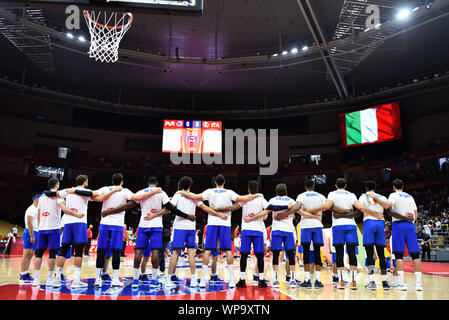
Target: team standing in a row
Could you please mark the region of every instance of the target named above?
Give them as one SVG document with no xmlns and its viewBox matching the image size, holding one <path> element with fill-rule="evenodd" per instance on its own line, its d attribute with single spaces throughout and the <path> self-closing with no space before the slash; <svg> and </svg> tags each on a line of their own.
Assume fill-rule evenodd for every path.
<svg viewBox="0 0 449 320">
<path fill-rule="evenodd" d="M 34 279 L 30 276 L 26 262 L 22 263 L 20 282 L 40 286 L 40 269 L 44 250 L 49 249 L 47 286 L 60 287 L 62 283 L 62 271 L 67 253 L 73 247 L 75 272 L 71 288 L 81 288 L 89 286 L 80 277 L 83 249 L 87 241 L 87 209 L 89 200 L 103 202 L 98 238 L 95 287 L 101 287 L 105 280 L 104 269 L 112 256 L 113 276 L 111 286 L 116 287 L 124 286 L 119 278 L 120 256 L 122 245 L 124 219 L 126 210 L 140 203 L 142 213 L 137 234 L 134 262 L 132 288 L 146 282 L 151 288 L 164 285 L 157 279 L 159 263 L 159 252 L 162 248 L 162 215 L 170 212 L 176 215 L 173 227 L 172 253 L 165 288 L 174 287 L 180 280 L 174 275 L 180 251 L 187 247 L 191 274 L 190 287 L 206 287 L 210 256 L 216 256 L 220 250 L 226 253 L 229 287 L 245 287 L 247 259 L 252 247 L 257 260 L 255 278 L 259 287 L 268 287 L 264 277 L 264 243 L 265 219 L 272 212 L 271 245 L 273 274 L 271 287 L 279 287 L 279 255 L 282 250 L 286 253 L 290 270 L 289 285 L 294 288 L 299 284 L 295 278 L 295 228 L 293 222 L 293 214 L 301 215 L 301 244 L 304 250 L 305 280 L 300 286 L 311 288 L 311 265 L 316 266 L 314 288 L 323 288 L 320 277 L 321 261 L 320 248 L 323 244 L 322 211 L 332 210 L 332 243 L 336 253 L 335 265 L 338 271 L 333 280 L 337 289 L 344 289 L 346 285 L 343 277 L 345 249 L 349 258 L 350 272 L 350 289 L 357 290 L 357 266 L 356 249 L 358 245 L 357 228 L 354 217 L 362 213 L 364 217 L 363 241 L 366 251 L 368 270 L 368 280 L 367 289 L 376 290 L 374 278 L 374 247 L 377 253 L 382 274 L 382 286 L 384 290 L 393 289 L 407 290 L 403 270 L 403 255 L 405 243 L 415 264 L 416 290 L 423 290 L 421 279 L 421 262 L 419 258 L 419 247 L 413 221 L 417 218 L 417 209 L 413 197 L 403 191 L 402 180 L 393 180 L 393 190 L 388 199 L 375 192 L 375 181 L 366 181 L 366 191 L 358 200 L 354 194 L 346 190 L 346 181 L 340 177 L 335 183 L 336 190 L 329 193 L 327 198 L 314 191 L 314 180 L 305 181 L 305 192 L 300 194 L 295 201 L 288 196 L 286 184 L 278 184 L 275 190 L 276 196 L 268 201 L 258 191 L 258 182 L 249 180 L 247 195 L 241 196 L 224 187 L 226 178 L 219 174 L 215 179 L 216 188 L 209 189 L 198 195 L 189 191 L 193 182 L 189 176 L 179 180 L 179 191 L 171 199 L 157 186 L 158 180 L 152 176 L 148 182 L 148 187 L 135 193 L 123 187 L 123 176 L 115 173 L 112 178 L 112 186 L 104 187 L 96 191 L 88 190 L 88 177 L 82 174 L 76 178 L 76 187 L 59 191 L 59 181 L 52 177 L 48 182 L 50 190 L 35 196 L 25 215 L 24 254 L 29 260 L 35 249 Z M 201 281 L 196 278 L 195 254 L 196 244 L 195 211 L 197 206 L 208 213 L 207 230 L 204 249 Z M 231 250 L 231 212 L 242 207 L 240 277 L 237 286 L 234 280 L 233 257 Z M 392 251 L 395 257 L 396 265 L 394 280 L 391 287 L 387 279 L 387 269 L 384 250 L 386 244 L 384 226 L 384 209 L 393 217 L 392 234 Z M 152 279 L 143 274 L 139 275 L 139 270 L 151 254 Z M 66 217 L 61 238 L 61 209 Z M 212 273 L 211 280 L 216 279 L 216 274 Z M 56 276 L 52 280 L 56 264 Z M 208 201 L 208 207 L 202 201 Z"/>
</svg>

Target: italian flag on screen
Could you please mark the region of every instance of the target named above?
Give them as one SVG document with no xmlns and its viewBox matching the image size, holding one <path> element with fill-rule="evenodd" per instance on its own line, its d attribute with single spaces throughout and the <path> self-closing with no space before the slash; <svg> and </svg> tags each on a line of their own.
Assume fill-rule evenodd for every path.
<svg viewBox="0 0 449 320">
<path fill-rule="evenodd" d="M 399 102 L 394 102 L 350 113 L 340 114 L 341 144 L 342 147 L 356 146 L 357 145 L 381 142 L 399 139 L 401 138 L 401 127 L 399 106 Z"/>
</svg>

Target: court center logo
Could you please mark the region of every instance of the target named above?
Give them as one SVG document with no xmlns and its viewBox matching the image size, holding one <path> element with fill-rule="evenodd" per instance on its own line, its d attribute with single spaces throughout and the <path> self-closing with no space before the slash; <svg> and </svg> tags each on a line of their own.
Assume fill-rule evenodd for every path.
<svg viewBox="0 0 449 320">
<path fill-rule="evenodd" d="M 245 164 L 245 155 L 247 155 L 247 164 L 259 164 L 268 167 L 259 167 L 259 175 L 274 175 L 278 169 L 278 129 L 269 129 L 269 137 L 266 129 L 258 129 L 256 134 L 256 129 L 248 129 L 244 131 L 241 129 L 226 129 L 225 134 L 224 163 L 223 160 L 223 153 L 217 153 L 213 154 L 205 153 L 201 154 L 197 153 L 192 154 L 186 153 L 170 153 L 171 162 L 176 165 L 183 164 L 204 164 L 208 165 L 215 164 Z M 245 139 L 247 140 L 248 149 L 245 153 Z M 235 148 L 234 147 L 234 139 L 235 141 Z"/>
</svg>

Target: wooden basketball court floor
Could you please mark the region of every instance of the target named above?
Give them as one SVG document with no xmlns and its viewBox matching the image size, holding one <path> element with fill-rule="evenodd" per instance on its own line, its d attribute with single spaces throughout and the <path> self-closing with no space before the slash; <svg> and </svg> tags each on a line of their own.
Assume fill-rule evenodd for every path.
<svg viewBox="0 0 449 320">
<path fill-rule="evenodd" d="M 46 288 L 45 283 L 47 274 L 46 257 L 44 256 L 41 272 L 41 287 L 34 287 L 30 284 L 18 284 L 19 268 L 21 257 L 17 256 L 10 257 L 4 256 L 0 258 L 0 300 L 166 300 L 449 300 L 449 277 L 423 274 L 422 278 L 424 290 L 420 292 L 415 291 L 415 278 L 413 273 L 404 272 L 409 291 L 403 291 L 378 289 L 374 291 L 369 291 L 364 288 L 367 278 L 364 270 L 360 270 L 358 277 L 358 290 L 354 291 L 347 288 L 343 290 L 334 289 L 332 283 L 332 270 L 324 267 L 320 276 L 325 288 L 319 289 L 291 288 L 285 284 L 285 266 L 281 264 L 280 288 L 260 288 L 252 286 L 252 277 L 255 261 L 254 257 L 248 262 L 247 277 L 247 288 L 237 288 L 229 289 L 224 282 L 209 285 L 205 288 L 190 288 L 188 285 L 190 281 L 190 273 L 186 259 L 180 258 L 178 263 L 177 276 L 184 280 L 179 286 L 173 289 L 150 289 L 147 285 L 143 285 L 136 289 L 131 288 L 133 260 L 133 254 L 122 259 L 120 273 L 121 280 L 125 282 L 125 287 L 117 289 L 112 289 L 109 284 L 99 289 L 94 288 L 95 274 L 95 255 L 84 258 L 81 274 L 83 281 L 89 284 L 89 288 L 79 289 L 71 289 L 70 283 L 74 272 L 73 261 L 67 260 L 64 270 L 64 274 L 69 280 L 60 288 Z M 221 279 L 227 279 L 226 263 L 218 262 L 218 274 Z M 272 280 L 270 259 L 266 258 L 265 279 Z M 234 274 L 237 282 L 239 275 L 239 260 L 234 259 Z M 304 269 L 297 266 L 296 276 L 302 281 L 304 277 Z M 201 278 L 201 262 L 197 257 L 197 277 Z M 33 276 L 33 260 L 30 269 Z M 376 281 L 380 281 L 380 276 L 376 274 Z M 112 275 L 111 265 L 108 272 Z M 389 274 L 390 283 L 393 275 Z M 152 270 L 149 264 L 147 271 Z"/>
</svg>

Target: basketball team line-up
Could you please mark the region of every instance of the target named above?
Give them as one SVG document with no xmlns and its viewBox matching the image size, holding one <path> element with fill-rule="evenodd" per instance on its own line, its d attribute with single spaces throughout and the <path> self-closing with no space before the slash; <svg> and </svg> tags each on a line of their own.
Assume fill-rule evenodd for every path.
<svg viewBox="0 0 449 320">
<path fill-rule="evenodd" d="M 19 283 L 41 287 L 41 268 L 44 251 L 48 249 L 48 273 L 44 288 L 61 288 L 68 280 L 62 275 L 65 261 L 72 248 L 74 255 L 74 275 L 71 284 L 72 289 L 93 287 L 98 288 L 108 285 L 113 289 L 131 286 L 132 290 L 138 290 L 140 286 L 148 286 L 152 289 L 162 288 L 175 289 L 182 284 L 191 288 L 205 288 L 223 280 L 219 279 L 216 273 L 217 256 L 223 251 L 226 255 L 227 265 L 227 288 L 246 288 L 247 257 L 254 251 L 256 262 L 252 285 L 261 288 L 279 288 L 279 254 L 286 254 L 286 286 L 319 289 L 324 287 L 320 275 L 322 265 L 321 248 L 324 244 L 323 235 L 322 213 L 328 210 L 332 211 L 332 231 L 329 238 L 333 265 L 332 285 L 338 290 L 358 290 L 356 248 L 359 244 L 355 217 L 363 215 L 363 244 L 366 250 L 367 278 L 366 290 L 389 289 L 407 291 L 408 287 L 404 280 L 404 250 L 406 245 L 413 261 L 416 281 L 414 290 L 423 291 L 419 244 L 413 224 L 417 216 L 416 204 L 412 196 L 405 192 L 403 182 L 397 178 L 392 184 L 392 192 L 388 198 L 375 192 L 377 182 L 370 180 L 365 182 L 365 191 L 358 200 L 355 195 L 346 189 L 347 184 L 344 178 L 337 178 L 334 189 L 326 197 L 315 191 L 315 181 L 311 179 L 304 181 L 305 191 L 297 196 L 296 201 L 288 196 L 287 187 L 283 182 L 275 186 L 275 197 L 267 201 L 259 191 L 259 183 L 254 180 L 248 181 L 248 195 L 239 195 L 225 187 L 226 179 L 222 174 L 215 177 L 215 187 L 198 194 L 190 192 L 194 180 L 187 176 L 181 178 L 178 183 L 179 190 L 171 198 L 159 187 L 157 178 L 150 176 L 147 188 L 134 193 L 123 186 L 123 174 L 117 173 L 112 176 L 112 185 L 103 187 L 95 191 L 88 189 L 88 175 L 76 176 L 76 187 L 59 190 L 59 181 L 56 177 L 48 180 L 48 190 L 34 195 L 32 205 L 26 210 L 25 219 L 26 228 L 23 235 L 24 255 L 21 266 Z M 102 202 L 101 217 L 97 247 L 95 283 L 81 279 L 81 272 L 84 248 L 87 242 L 87 209 L 89 201 Z M 139 204 L 142 212 L 137 231 L 132 281 L 121 282 L 119 276 L 125 212 Z M 158 278 L 159 262 L 159 252 L 163 247 L 162 235 L 163 231 L 162 214 L 174 213 L 172 252 L 167 275 Z M 197 245 L 196 241 L 195 214 L 196 206 L 208 214 L 201 277 L 197 280 L 195 257 Z M 231 236 L 231 212 L 242 208 L 240 258 L 240 278 L 235 283 Z M 293 221 L 294 215 L 301 215 L 301 229 L 300 242 L 303 249 L 304 279 L 300 282 L 295 275 L 296 230 Z M 392 235 L 390 240 L 394 270 L 392 283 L 387 279 L 386 242 L 384 223 L 384 212 L 392 218 Z M 179 255 L 187 247 L 188 261 L 191 277 L 184 281 L 175 276 Z M 264 279 L 264 254 L 268 247 L 272 254 L 272 280 Z M 375 280 L 375 251 L 379 262 L 382 280 L 380 287 Z M 271 244 L 267 238 L 265 220 L 272 213 Z M 150 257 L 152 269 L 151 278 L 143 271 Z M 350 273 L 347 279 L 344 262 L 345 252 L 349 259 Z M 112 258 L 113 279 L 104 271 Z M 30 274 L 28 266 L 34 253 L 34 279 Z M 207 272 L 212 255 L 212 273 Z"/>
</svg>

